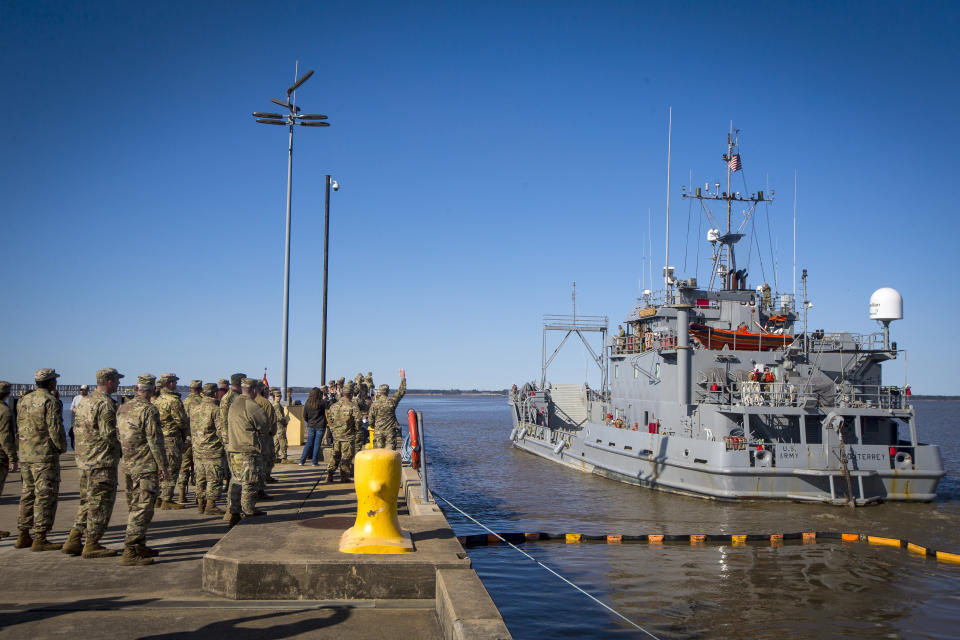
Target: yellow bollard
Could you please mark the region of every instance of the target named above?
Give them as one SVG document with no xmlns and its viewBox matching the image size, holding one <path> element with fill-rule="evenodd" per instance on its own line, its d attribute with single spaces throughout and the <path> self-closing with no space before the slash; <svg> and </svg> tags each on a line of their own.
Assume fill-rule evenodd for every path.
<svg viewBox="0 0 960 640">
<path fill-rule="evenodd" d="M 358 503 L 357 518 L 354 526 L 343 533 L 338 550 L 345 553 L 395 554 L 414 551 L 410 534 L 400 529 L 397 511 L 397 498 L 401 475 L 400 453 L 385 449 L 369 449 L 359 452 L 354 459 L 354 476 Z"/>
</svg>

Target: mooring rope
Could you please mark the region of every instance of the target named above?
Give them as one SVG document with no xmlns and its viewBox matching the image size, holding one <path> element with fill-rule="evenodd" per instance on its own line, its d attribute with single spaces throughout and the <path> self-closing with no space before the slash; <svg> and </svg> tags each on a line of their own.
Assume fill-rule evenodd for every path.
<svg viewBox="0 0 960 640">
<path fill-rule="evenodd" d="M 447 499 L 433 491 L 431 491 L 434 497 L 443 501 L 455 510 L 496 537 L 527 558 L 589 598 L 633 627 L 641 631 L 650 637 L 659 640 L 659 638 L 649 631 L 606 604 L 582 588 L 558 573 L 554 570 L 505 539 L 488 527 L 458 507 Z"/>
</svg>

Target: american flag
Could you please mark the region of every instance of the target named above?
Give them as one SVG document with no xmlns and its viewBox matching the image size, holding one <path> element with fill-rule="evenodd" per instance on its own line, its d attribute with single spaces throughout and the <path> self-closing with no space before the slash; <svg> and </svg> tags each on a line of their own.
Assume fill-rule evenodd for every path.
<svg viewBox="0 0 960 640">
<path fill-rule="evenodd" d="M 735 172 L 741 169 L 740 154 L 733 154 L 728 161 L 728 166 L 731 171 Z"/>
</svg>

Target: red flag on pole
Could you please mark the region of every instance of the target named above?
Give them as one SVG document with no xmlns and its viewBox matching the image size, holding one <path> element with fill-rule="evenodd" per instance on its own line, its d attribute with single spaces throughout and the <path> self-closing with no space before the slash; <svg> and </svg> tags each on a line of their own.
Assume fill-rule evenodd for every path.
<svg viewBox="0 0 960 640">
<path fill-rule="evenodd" d="M 265 368 L 263 378 L 262 380 L 264 384 L 267 388 L 269 388 L 269 384 L 266 373 L 266 366 Z"/>
</svg>

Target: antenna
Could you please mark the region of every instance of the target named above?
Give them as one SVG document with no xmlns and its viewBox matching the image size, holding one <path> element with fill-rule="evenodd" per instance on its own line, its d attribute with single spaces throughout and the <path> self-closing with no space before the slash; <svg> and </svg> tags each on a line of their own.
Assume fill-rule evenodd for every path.
<svg viewBox="0 0 960 640">
<path fill-rule="evenodd" d="M 796 250 L 797 228 L 797 201 L 798 179 L 798 172 L 795 168 L 795 188 L 793 208 L 793 288 L 794 300 L 796 300 L 797 288 L 797 284 L 796 267 L 797 263 Z"/>
<path fill-rule="evenodd" d="M 648 272 L 650 280 L 650 289 L 653 290 L 652 252 L 652 213 L 650 208 L 648 206 L 648 261 L 649 267 Z"/>
<path fill-rule="evenodd" d="M 666 219 L 666 244 L 665 257 L 664 276 L 665 288 L 669 289 L 670 282 L 668 274 L 669 264 L 669 243 L 670 221 L 670 169 L 671 151 L 672 129 L 672 105 L 669 109 L 668 134 L 667 182 Z"/>
</svg>

